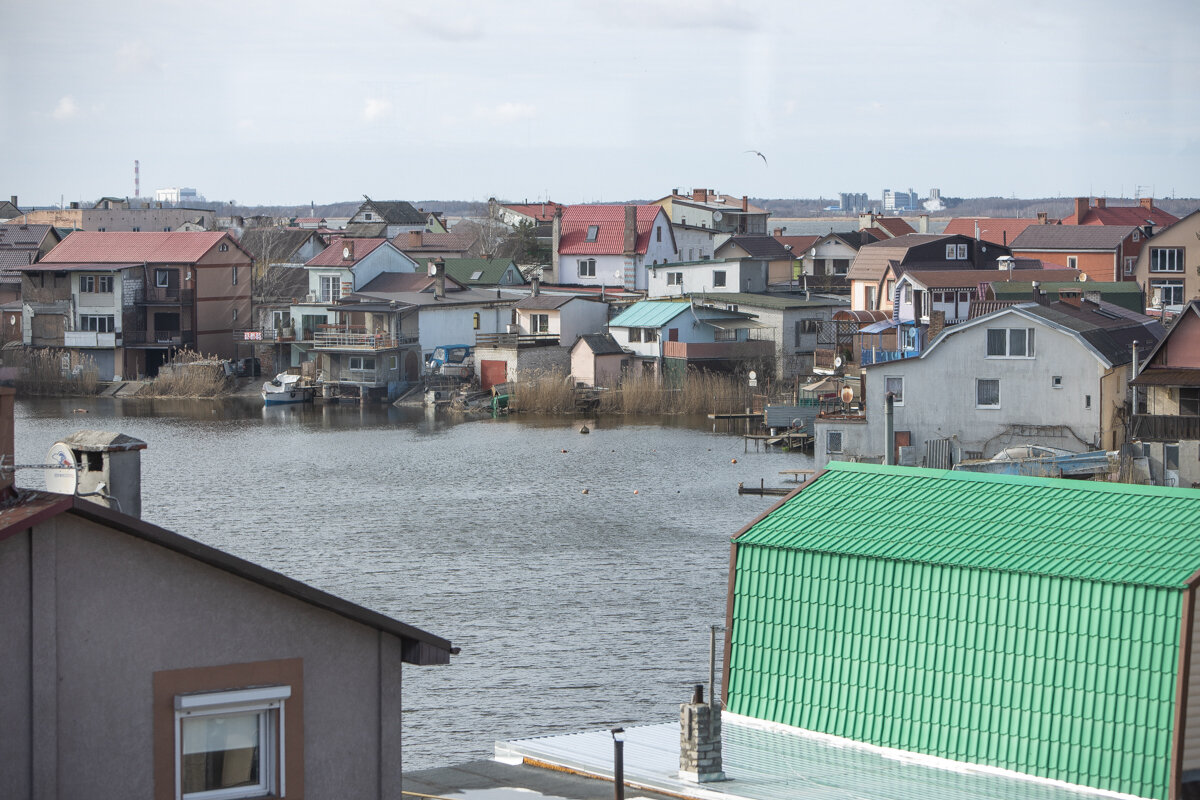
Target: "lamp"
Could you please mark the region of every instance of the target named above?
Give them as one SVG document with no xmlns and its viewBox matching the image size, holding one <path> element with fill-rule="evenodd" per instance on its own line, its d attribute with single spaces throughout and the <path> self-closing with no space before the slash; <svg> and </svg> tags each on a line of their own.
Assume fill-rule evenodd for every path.
<svg viewBox="0 0 1200 800">
<path fill-rule="evenodd" d="M 615 800 L 624 800 L 623 754 L 624 736 L 624 729 L 620 727 L 615 727 L 610 730 L 614 744 L 614 796 Z"/>
</svg>

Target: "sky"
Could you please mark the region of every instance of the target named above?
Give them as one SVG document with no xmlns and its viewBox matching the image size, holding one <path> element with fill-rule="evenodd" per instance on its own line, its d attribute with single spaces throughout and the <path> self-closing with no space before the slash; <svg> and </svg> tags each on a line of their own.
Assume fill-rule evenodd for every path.
<svg viewBox="0 0 1200 800">
<path fill-rule="evenodd" d="M 1200 3 L 1190 0 L 1146 2 L 1012 0 L 1003 3 L 968 0 L 817 2 L 810 0 L 556 0 L 466 0 L 437 4 L 404 0 L 80 1 L 0 0 L 0 198 L 18 194 L 22 206 L 134 194 L 133 161 L 140 161 L 142 196 L 166 187 L 191 186 L 209 199 L 241 205 L 331 203 L 369 196 L 382 200 L 554 200 L 571 203 L 659 198 L 674 189 L 705 188 L 749 197 L 836 197 L 837 193 L 914 188 L 922 198 L 935 186 L 946 196 L 1200 196 Z"/>
</svg>

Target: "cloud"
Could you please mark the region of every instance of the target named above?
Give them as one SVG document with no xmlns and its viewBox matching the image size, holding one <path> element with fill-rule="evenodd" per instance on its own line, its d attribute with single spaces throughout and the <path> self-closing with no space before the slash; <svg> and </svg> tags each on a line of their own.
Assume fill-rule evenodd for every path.
<svg viewBox="0 0 1200 800">
<path fill-rule="evenodd" d="M 372 122 L 381 119 L 391 114 L 393 107 L 392 103 L 388 100 L 375 98 L 366 98 L 362 114 L 363 121 Z"/>
<path fill-rule="evenodd" d="M 68 95 L 63 97 L 59 100 L 51 114 L 54 119 L 61 120 L 68 120 L 77 117 L 80 113 L 80 108 L 72 96 Z"/>
<path fill-rule="evenodd" d="M 507 123 L 533 118 L 536 114 L 536 108 L 530 104 L 517 102 L 504 102 L 494 106 L 476 106 L 475 113 L 477 117 L 485 118 L 492 122 Z"/>
<path fill-rule="evenodd" d="M 162 66 L 155 57 L 153 51 L 139 40 L 123 43 L 118 49 L 114 60 L 118 71 L 124 73 L 158 72 Z"/>
</svg>

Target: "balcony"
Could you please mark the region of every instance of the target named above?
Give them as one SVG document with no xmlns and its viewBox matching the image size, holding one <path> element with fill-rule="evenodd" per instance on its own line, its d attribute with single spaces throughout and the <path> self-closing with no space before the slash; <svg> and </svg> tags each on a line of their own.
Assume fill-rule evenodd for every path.
<svg viewBox="0 0 1200 800">
<path fill-rule="evenodd" d="M 195 296 L 195 290 L 166 287 L 149 286 L 144 288 L 142 293 L 137 302 L 144 305 L 167 305 L 192 304 Z"/>
<path fill-rule="evenodd" d="M 1153 441 L 1171 442 L 1200 440 L 1200 416 L 1157 415 L 1135 414 L 1132 418 L 1130 438 Z"/>
<path fill-rule="evenodd" d="M 560 335 L 556 333 L 541 333 L 531 334 L 509 333 L 476 333 L 476 348 L 515 348 L 537 346 L 558 345 L 560 341 Z"/>
<path fill-rule="evenodd" d="M 122 338 L 120 333 L 112 332 L 84 331 L 63 331 L 63 347 L 88 348 L 111 348 L 121 346 Z"/>
<path fill-rule="evenodd" d="M 865 347 L 862 349 L 860 362 L 862 366 L 874 364 L 882 363 L 920 356 L 920 351 L 915 349 L 897 350 L 888 350 L 871 347 L 869 348 Z"/>
<path fill-rule="evenodd" d="M 340 350 L 359 350 L 374 351 L 394 349 L 402 345 L 413 344 L 418 341 L 417 337 L 397 337 L 387 333 L 368 333 L 366 328 L 355 326 L 331 325 L 319 325 L 314 332 L 314 345 L 317 349 Z"/>
<path fill-rule="evenodd" d="M 182 346 L 193 346 L 195 341 L 195 332 L 190 330 L 184 331 L 160 330 L 155 331 L 133 330 L 126 329 L 123 334 L 125 346 L 153 347 Z"/>
<path fill-rule="evenodd" d="M 753 341 L 733 342 L 693 343 L 673 341 L 662 341 L 663 357 L 684 359 L 688 361 L 721 360 L 744 360 L 775 357 L 775 343 L 770 340 L 751 340 Z"/>
</svg>

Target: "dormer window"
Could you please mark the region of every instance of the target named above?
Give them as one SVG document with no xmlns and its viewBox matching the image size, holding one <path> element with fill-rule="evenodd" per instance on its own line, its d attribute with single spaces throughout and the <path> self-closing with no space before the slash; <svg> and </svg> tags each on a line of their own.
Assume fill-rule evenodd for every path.
<svg viewBox="0 0 1200 800">
<path fill-rule="evenodd" d="M 364 215 L 365 220 L 371 221 L 372 217 L 372 213 L 370 212 L 365 212 Z"/>
<path fill-rule="evenodd" d="M 586 241 L 590 242 L 594 242 L 598 241 L 599 225 L 589 225 L 587 231 Z"/>
<path fill-rule="evenodd" d="M 228 243 L 221 243 L 218 247 L 219 252 L 227 252 L 229 248 Z"/>
</svg>

